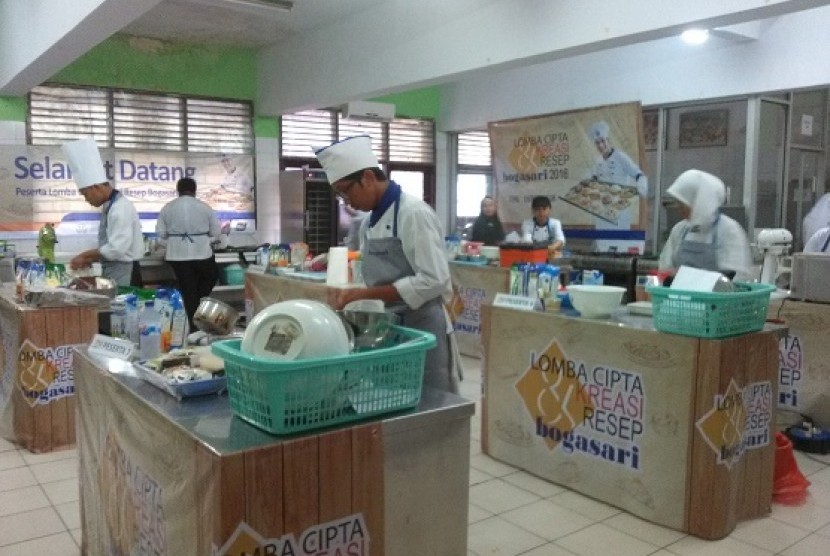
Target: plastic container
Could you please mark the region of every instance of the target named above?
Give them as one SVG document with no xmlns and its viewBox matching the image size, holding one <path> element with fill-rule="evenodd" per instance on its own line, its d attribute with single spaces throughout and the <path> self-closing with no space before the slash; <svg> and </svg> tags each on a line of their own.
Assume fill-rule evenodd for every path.
<svg viewBox="0 0 830 556">
<path fill-rule="evenodd" d="M 538 243 L 530 244 L 503 244 L 500 245 L 500 266 L 509 268 L 515 263 L 546 263 L 548 255 L 547 245 Z"/>
<path fill-rule="evenodd" d="M 153 301 L 146 301 L 143 308 L 139 314 L 139 357 L 143 360 L 148 360 L 158 357 L 161 353 L 161 314 L 155 310 Z"/>
<path fill-rule="evenodd" d="M 239 264 L 231 264 L 224 267 L 223 270 L 224 280 L 226 285 L 243 285 L 245 281 L 245 275 L 246 269 Z"/>
<path fill-rule="evenodd" d="M 762 330 L 766 319 L 770 295 L 776 286 L 766 284 L 734 282 L 735 291 L 721 293 L 680 290 L 659 286 L 646 287 L 646 291 L 651 295 L 654 327 L 660 331 L 703 338 L 722 338 Z"/>
<path fill-rule="evenodd" d="M 394 325 L 384 346 L 370 351 L 333 357 L 282 362 L 252 356 L 241 351 L 239 339 L 214 342 L 211 346 L 213 353 L 224 359 L 230 405 L 233 412 L 246 421 L 273 434 L 287 434 L 350 422 L 376 415 L 413 407 L 420 401 L 426 351 L 436 345 L 433 334 Z"/>
</svg>

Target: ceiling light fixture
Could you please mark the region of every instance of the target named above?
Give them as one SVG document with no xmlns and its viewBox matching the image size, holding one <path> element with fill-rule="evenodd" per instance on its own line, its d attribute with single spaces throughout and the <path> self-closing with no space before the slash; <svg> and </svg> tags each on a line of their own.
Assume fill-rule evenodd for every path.
<svg viewBox="0 0 830 556">
<path fill-rule="evenodd" d="M 702 44 L 708 40 L 709 34 L 709 30 L 703 29 L 694 28 L 692 29 L 688 29 L 682 32 L 681 39 L 688 44 L 697 45 Z"/>
<path fill-rule="evenodd" d="M 200 0 L 200 3 L 212 6 L 258 12 L 275 11 L 287 12 L 291 11 L 294 5 L 294 1 L 290 0 Z"/>
</svg>

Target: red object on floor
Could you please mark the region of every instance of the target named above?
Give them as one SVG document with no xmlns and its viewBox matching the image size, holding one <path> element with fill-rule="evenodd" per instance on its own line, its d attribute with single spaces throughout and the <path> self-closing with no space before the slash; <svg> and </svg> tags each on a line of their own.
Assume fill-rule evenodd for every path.
<svg viewBox="0 0 830 556">
<path fill-rule="evenodd" d="M 802 505 L 806 500 L 808 487 L 810 483 L 799 470 L 793 451 L 793 444 L 785 434 L 778 432 L 775 437 L 776 447 L 774 469 L 773 502 L 788 505 Z"/>
</svg>

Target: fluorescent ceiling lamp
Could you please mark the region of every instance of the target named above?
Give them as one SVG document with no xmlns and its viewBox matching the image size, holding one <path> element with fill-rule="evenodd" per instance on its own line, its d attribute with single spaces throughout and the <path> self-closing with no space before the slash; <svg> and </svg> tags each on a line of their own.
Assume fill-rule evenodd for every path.
<svg viewBox="0 0 830 556">
<path fill-rule="evenodd" d="M 681 39 L 688 44 L 696 45 L 701 44 L 707 41 L 709 36 L 709 31 L 705 29 L 689 29 L 682 32 Z"/>
<path fill-rule="evenodd" d="M 251 8 L 259 10 L 270 10 L 286 12 L 290 11 L 295 3 L 291 0 L 202 0 L 202 4 L 207 4 L 219 7 L 234 8 Z"/>
</svg>

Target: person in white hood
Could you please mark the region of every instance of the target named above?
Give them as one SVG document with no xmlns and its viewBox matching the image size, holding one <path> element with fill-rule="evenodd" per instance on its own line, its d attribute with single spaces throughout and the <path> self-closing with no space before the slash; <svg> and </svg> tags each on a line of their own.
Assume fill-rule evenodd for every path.
<svg viewBox="0 0 830 556">
<path fill-rule="evenodd" d="M 803 235 L 802 240 L 805 244 L 804 252 L 817 252 L 814 243 L 810 244 L 810 240 L 821 230 L 830 224 L 830 193 L 824 193 L 818 200 L 803 219 Z M 811 251 L 806 248 L 810 245 Z"/>
<path fill-rule="evenodd" d="M 725 200 L 725 186 L 718 177 L 693 168 L 682 173 L 667 190 L 664 205 L 667 209 L 676 208 L 683 219 L 673 227 L 660 256 L 658 266 L 660 270 L 672 270 L 684 265 L 706 270 L 726 272 L 735 271 L 735 279 L 745 281 L 752 279 L 752 257 L 749 243 L 746 233 L 738 222 L 719 211 Z"/>
<path fill-rule="evenodd" d="M 325 147 L 315 148 L 315 152 L 336 195 L 356 210 L 372 211 L 363 219 L 360 230 L 360 249 L 362 257 L 362 274 L 366 287 L 333 289 L 329 301 L 338 310 L 354 300 L 379 299 L 402 315 L 401 325 L 433 333 L 438 344 L 426 354 L 424 384 L 445 391 L 458 392 L 458 369 L 451 344 L 451 330 L 444 306 L 444 296 L 450 296 L 452 292 L 449 267 L 445 251 L 441 224 L 435 211 L 420 199 L 403 192 L 399 184 L 387 178 L 372 150 L 370 137 L 363 135 L 348 138 Z"/>
<path fill-rule="evenodd" d="M 73 269 L 89 268 L 93 262 L 101 261 L 102 275 L 113 280 L 120 286 L 141 286 L 141 279 L 139 262 L 144 253 L 144 243 L 139 216 L 134 205 L 117 190 L 113 188 L 108 179 L 95 141 L 91 137 L 63 144 L 62 148 L 79 191 L 90 205 L 102 208 L 98 234 L 98 248 L 84 251 L 72 258 L 69 265 Z"/>
</svg>

